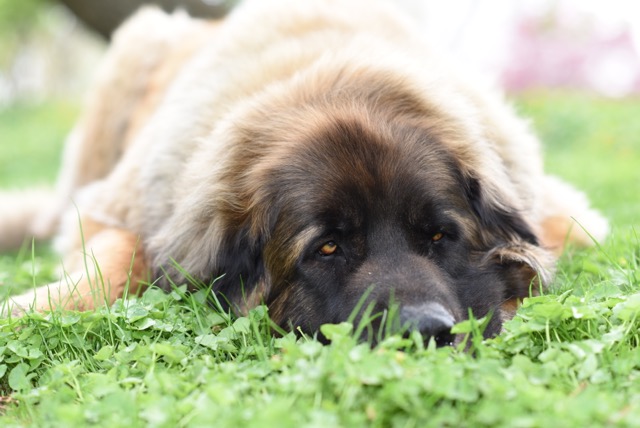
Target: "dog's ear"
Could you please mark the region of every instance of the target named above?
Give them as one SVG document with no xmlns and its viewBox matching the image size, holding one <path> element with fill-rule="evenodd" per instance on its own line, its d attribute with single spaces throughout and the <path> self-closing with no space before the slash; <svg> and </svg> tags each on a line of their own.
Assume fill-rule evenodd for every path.
<svg viewBox="0 0 640 428">
<path fill-rule="evenodd" d="M 159 266 L 154 274 L 158 285 L 169 291 L 174 285 L 187 285 L 191 290 L 211 286 L 222 305 L 240 313 L 260 303 L 267 285 L 262 255 L 266 238 L 264 234 L 252 232 L 252 227 L 247 216 L 240 218 L 225 218 L 221 211 L 218 205 L 216 209 L 184 210 L 177 212 L 147 244 L 154 266 Z M 236 215 L 231 213 L 224 213 L 228 216 Z"/>
<path fill-rule="evenodd" d="M 523 298 L 532 295 L 536 295 L 549 284 L 553 274 L 553 256 L 546 250 L 538 246 L 525 243 L 511 243 L 501 246 L 494 247 L 485 256 L 484 263 L 492 264 L 497 266 L 501 275 L 508 285 L 504 296 L 506 300 Z"/>
<path fill-rule="evenodd" d="M 507 242 L 525 242 L 532 245 L 538 245 L 538 239 L 533 231 L 522 215 L 499 195 L 492 194 L 486 189 L 482 187 L 479 180 L 475 178 L 468 178 L 466 184 L 467 195 L 472 208 L 478 219 L 483 233 L 483 240 L 486 242 L 502 241 Z"/>
<path fill-rule="evenodd" d="M 479 244 L 487 251 L 484 257 L 483 263 L 496 265 L 508 284 L 508 288 L 505 292 L 505 300 L 514 299 L 520 299 L 536 293 L 550 281 L 552 275 L 553 257 L 549 252 L 540 246 L 536 235 L 522 214 L 501 197 L 498 191 L 490 192 L 482 188 L 480 181 L 474 178 L 468 178 L 466 186 L 467 194 L 472 208 L 479 222 Z"/>
<path fill-rule="evenodd" d="M 213 289 L 225 300 L 232 306 L 234 311 L 240 310 L 242 312 L 248 305 L 253 306 L 260 303 L 266 282 L 266 274 L 263 259 L 264 239 L 262 235 L 253 236 L 248 225 L 241 228 L 226 230 L 221 240 L 216 259 L 214 273 L 215 277 L 211 278 L 214 283 Z"/>
</svg>

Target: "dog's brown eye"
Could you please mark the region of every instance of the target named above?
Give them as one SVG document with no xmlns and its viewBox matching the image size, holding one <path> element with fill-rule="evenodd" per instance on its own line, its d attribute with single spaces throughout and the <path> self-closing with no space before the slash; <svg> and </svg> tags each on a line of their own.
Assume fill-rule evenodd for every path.
<svg viewBox="0 0 640 428">
<path fill-rule="evenodd" d="M 434 234 L 431 239 L 432 239 L 432 242 L 436 242 L 441 240 L 444 236 L 444 234 L 440 232 Z"/>
<path fill-rule="evenodd" d="M 330 241 L 326 243 L 319 249 L 319 253 L 324 256 L 328 256 L 334 254 L 336 251 L 338 247 L 336 243 L 332 241 Z"/>
</svg>

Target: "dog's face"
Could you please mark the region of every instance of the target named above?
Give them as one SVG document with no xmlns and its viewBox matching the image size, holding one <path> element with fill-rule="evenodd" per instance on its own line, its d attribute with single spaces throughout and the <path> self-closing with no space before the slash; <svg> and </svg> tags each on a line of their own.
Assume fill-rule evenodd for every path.
<svg viewBox="0 0 640 428">
<path fill-rule="evenodd" d="M 454 323 L 467 318 L 469 309 L 477 318 L 494 313 L 485 333 L 488 337 L 500 331 L 500 306 L 510 299 L 527 296 L 536 270 L 521 257 L 512 255 L 522 249 L 536 246 L 536 239 L 519 215 L 483 200 L 479 181 L 464 174 L 455 158 L 430 131 L 410 123 L 367 124 L 355 117 L 338 119 L 331 115 L 309 132 L 297 134 L 295 142 L 282 144 L 243 173 L 253 187 L 245 190 L 252 200 L 243 216 L 229 214 L 229 226 L 218 264 L 223 267 L 216 273 L 224 274 L 217 287 L 233 301 L 250 296 L 267 304 L 272 318 L 283 326 L 313 333 L 324 323 L 335 323 L 346 320 L 360 303 L 365 307 L 371 304 L 374 312 L 384 312 L 392 301 L 398 305 L 399 321 L 406 327 L 419 329 L 424 337 L 433 337 L 440 346 L 455 341 L 449 330 Z M 238 292 L 241 279 L 245 288 L 241 296 Z M 251 134 L 250 139 L 265 138 Z"/>
<path fill-rule="evenodd" d="M 481 284 L 469 284 L 468 278 L 478 275 L 477 263 L 471 263 L 472 249 L 464 228 L 472 208 L 466 199 L 453 159 L 415 130 L 395 129 L 386 136 L 368 132 L 360 123 L 331 123 L 324 132 L 304 144 L 293 161 L 277 169 L 282 197 L 288 199 L 283 203 L 272 239 L 265 247 L 265 261 L 271 276 L 272 288 L 267 301 L 275 318 L 314 332 L 324 322 L 339 322 L 347 319 L 365 294 L 381 312 L 392 299 L 400 305 L 400 315 L 428 329 L 449 330 L 454 319 L 463 319 L 466 307 L 475 307 L 477 313 L 487 313 L 486 302 L 467 298 L 469 288 L 477 288 Z M 486 287 L 495 295 L 486 300 L 498 304 L 503 296 L 493 287 Z M 295 261 L 288 252 L 290 248 L 297 248 Z M 293 189 L 305 189 L 306 195 L 299 195 Z"/>
<path fill-rule="evenodd" d="M 214 288 L 241 312 L 259 303 L 267 303 L 272 319 L 286 328 L 300 328 L 311 335 L 323 324 L 347 320 L 357 307 L 383 312 L 396 304 L 401 326 L 419 330 L 442 346 L 455 340 L 449 331 L 453 323 L 467 319 L 470 310 L 476 318 L 492 315 L 484 335 L 491 336 L 500 331 L 504 304 L 529 295 L 543 277 L 546 252 L 538 246 L 536 238 L 505 187 L 512 186 L 495 154 L 479 152 L 471 132 L 465 131 L 466 118 L 426 104 L 414 91 L 379 75 L 362 71 L 311 83 L 304 81 L 300 87 L 283 88 L 280 95 L 267 94 L 262 103 L 251 102 L 211 138 L 226 145 L 204 164 L 190 210 L 177 219 L 176 228 L 182 232 L 180 240 L 163 240 L 165 247 L 157 255 L 159 265 L 170 257 L 202 282 L 215 281 Z M 168 268 L 168 277 L 181 276 Z M 215 163 L 215 175 L 206 170 Z"/>
</svg>

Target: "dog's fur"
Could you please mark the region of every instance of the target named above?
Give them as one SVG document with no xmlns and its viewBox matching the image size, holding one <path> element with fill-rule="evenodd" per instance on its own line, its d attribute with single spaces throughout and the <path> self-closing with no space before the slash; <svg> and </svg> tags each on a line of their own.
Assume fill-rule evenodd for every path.
<svg viewBox="0 0 640 428">
<path fill-rule="evenodd" d="M 591 239 L 572 218 L 599 240 L 607 234 L 607 224 L 578 191 L 544 173 L 538 141 L 497 95 L 454 73 L 437 53 L 424 44 L 409 22 L 386 4 L 369 0 L 247 1 L 222 23 L 197 21 L 179 13 L 169 16 L 153 8 L 140 11 L 116 33 L 83 116 L 69 138 L 55 202 L 35 208 L 6 195 L 0 218 L 0 245 L 7 247 L 25 236 L 49 237 L 56 231 L 56 244 L 66 258 L 67 280 L 14 299 L 17 308 L 48 309 L 52 306 L 88 308 L 111 301 L 144 281 L 184 283 L 183 271 L 224 295 L 238 312 L 265 301 L 277 323 L 313 332 L 321 323 L 345 320 L 364 295 L 382 311 L 393 298 L 400 306 L 401 320 L 433 337 L 439 334 L 431 324 L 465 320 L 470 308 L 477 317 L 496 312 L 486 334 L 496 334 L 513 303 L 549 280 L 554 259 L 566 240 L 587 246 Z M 83 267 L 94 259 L 101 271 Z"/>
</svg>

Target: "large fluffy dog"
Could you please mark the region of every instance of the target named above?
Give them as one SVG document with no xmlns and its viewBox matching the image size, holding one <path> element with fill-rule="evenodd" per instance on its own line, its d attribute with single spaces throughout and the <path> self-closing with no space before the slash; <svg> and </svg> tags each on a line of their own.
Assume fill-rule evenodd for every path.
<svg viewBox="0 0 640 428">
<path fill-rule="evenodd" d="M 57 245 L 66 257 L 66 280 L 13 299 L 18 311 L 31 306 L 43 311 L 53 306 L 87 308 L 112 301 L 142 281 L 158 282 L 167 287 L 185 282 L 185 271 L 199 283 L 210 284 L 239 312 L 264 301 L 276 323 L 313 332 L 321 323 L 344 321 L 363 298 L 377 310 L 386 310 L 391 299 L 399 305 L 400 321 L 442 344 L 453 341 L 448 329 L 471 312 L 478 317 L 493 313 L 486 335 L 496 334 L 512 303 L 547 283 L 554 256 L 566 239 L 585 245 L 590 239 L 580 226 L 573 227 L 572 215 L 596 238 L 605 237 L 607 225 L 578 191 L 544 174 L 537 140 L 500 99 L 454 74 L 423 42 L 409 23 L 386 5 L 369 0 L 278 1 L 247 1 L 222 23 L 201 22 L 180 14 L 168 15 L 154 9 L 144 9 L 119 30 L 108 53 L 85 113 L 69 139 L 55 202 L 41 202 L 35 210 L 27 196 L 4 196 L 0 226 L 2 246 L 21 242 L 25 236 L 49 237 L 57 229 Z"/>
</svg>

